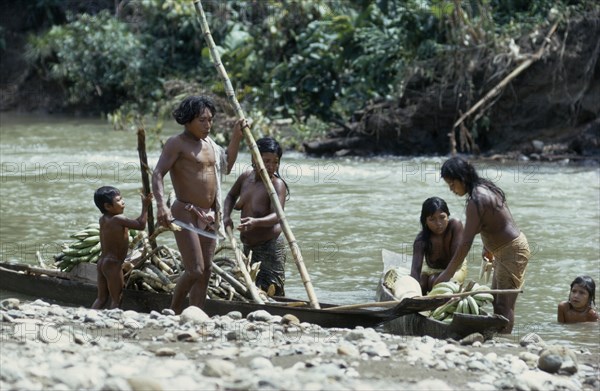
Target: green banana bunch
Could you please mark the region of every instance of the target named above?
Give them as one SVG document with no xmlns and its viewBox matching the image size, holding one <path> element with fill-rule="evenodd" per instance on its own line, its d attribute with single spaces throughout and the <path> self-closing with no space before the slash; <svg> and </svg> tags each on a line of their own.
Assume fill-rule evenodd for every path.
<svg viewBox="0 0 600 391">
<path fill-rule="evenodd" d="M 479 305 L 472 296 L 467 296 L 459 301 L 455 313 L 471 314 L 475 315 L 479 315 Z"/>
<path fill-rule="evenodd" d="M 78 263 L 85 262 L 96 263 L 101 253 L 100 235 L 98 223 L 94 223 L 87 226 L 81 230 L 69 236 L 76 241 L 68 244 L 63 244 L 62 252 L 54 257 L 57 267 L 62 270 L 68 272 L 72 270 Z M 129 230 L 130 238 L 135 236 L 137 232 L 134 230 Z"/>
<path fill-rule="evenodd" d="M 430 316 L 434 319 L 446 322 L 451 322 L 453 315 L 456 313 L 479 315 L 481 307 L 487 303 L 493 301 L 493 296 L 489 293 L 482 292 L 460 298 L 454 298 L 450 300 L 445 304 L 435 309 Z M 461 285 L 455 282 L 450 281 L 435 285 L 431 292 L 429 292 L 428 296 L 451 294 L 465 292 L 473 292 L 490 290 L 489 286 L 481 285 L 475 282 Z"/>
<path fill-rule="evenodd" d="M 457 283 L 453 281 L 446 281 L 448 282 L 444 282 L 436 284 L 433 288 L 428 294 L 427 296 L 450 294 L 458 293 L 460 290 L 461 286 Z"/>
</svg>

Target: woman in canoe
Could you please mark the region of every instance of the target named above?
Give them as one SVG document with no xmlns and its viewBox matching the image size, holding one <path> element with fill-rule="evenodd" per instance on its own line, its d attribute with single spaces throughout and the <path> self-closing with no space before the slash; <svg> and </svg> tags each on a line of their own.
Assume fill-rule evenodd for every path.
<svg viewBox="0 0 600 391">
<path fill-rule="evenodd" d="M 446 268 L 459 245 L 463 229 L 461 221 L 450 217 L 450 213 L 446 202 L 438 197 L 432 197 L 425 200 L 422 206 L 420 221 L 422 229 L 414 240 L 411 276 L 420 282 L 422 292 L 425 296 L 432 288 L 436 279 Z M 463 262 L 461 267 L 456 271 L 452 279 L 460 283 L 465 279 L 467 273 L 466 262 Z"/>
</svg>

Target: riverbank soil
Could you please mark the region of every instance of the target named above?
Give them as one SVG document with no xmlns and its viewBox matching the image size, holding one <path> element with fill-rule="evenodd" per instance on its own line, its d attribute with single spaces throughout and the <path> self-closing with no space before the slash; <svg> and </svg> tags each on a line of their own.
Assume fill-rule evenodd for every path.
<svg viewBox="0 0 600 391">
<path fill-rule="evenodd" d="M 546 31 L 536 31 L 513 42 L 502 43 L 492 50 L 485 48 L 469 48 L 437 58 L 435 62 L 424 65 L 423 72 L 416 72 L 407 84 L 402 98 L 395 101 L 374 102 L 355 114 L 350 122 L 330 132 L 326 139 L 310 141 L 303 144 L 307 153 L 315 155 L 366 155 L 381 154 L 404 155 L 446 155 L 454 148 L 460 153 L 480 153 L 490 156 L 544 160 L 571 159 L 576 160 L 597 159 L 600 154 L 600 45 L 600 13 L 592 13 L 583 18 L 564 23 L 547 39 L 551 26 L 549 22 Z M 457 120 L 520 65 L 529 60 L 545 44 L 544 53 L 497 94 L 452 131 Z M 435 75 L 427 80 L 420 75 L 426 70 Z"/>
</svg>

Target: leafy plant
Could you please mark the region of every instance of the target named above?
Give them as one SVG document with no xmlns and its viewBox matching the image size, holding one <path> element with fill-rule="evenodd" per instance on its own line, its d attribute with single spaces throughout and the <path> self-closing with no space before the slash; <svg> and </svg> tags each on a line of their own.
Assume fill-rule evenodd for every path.
<svg viewBox="0 0 600 391">
<path fill-rule="evenodd" d="M 105 10 L 96 15 L 80 14 L 66 25 L 56 26 L 40 37 L 33 36 L 29 39 L 28 58 L 46 69 L 50 78 L 58 81 L 67 89 L 70 103 L 110 111 L 114 110 L 127 101 L 140 95 L 142 90 L 148 91 L 148 87 L 155 83 L 151 76 L 147 77 L 148 64 L 145 60 L 144 53 L 146 49 L 143 43 L 129 30 L 128 26 L 117 21 Z"/>
</svg>

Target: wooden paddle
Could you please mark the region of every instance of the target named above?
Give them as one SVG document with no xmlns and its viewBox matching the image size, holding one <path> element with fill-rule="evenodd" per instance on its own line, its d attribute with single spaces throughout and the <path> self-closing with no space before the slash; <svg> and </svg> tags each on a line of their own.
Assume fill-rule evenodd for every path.
<svg viewBox="0 0 600 391">
<path fill-rule="evenodd" d="M 266 187 L 272 204 L 276 212 L 283 231 L 286 237 L 292 254 L 299 271 L 307 293 L 311 307 L 319 310 L 320 306 L 313 288 L 297 242 L 290 228 L 279 200 L 276 192 L 267 172 L 255 141 L 249 127 L 244 127 L 243 132 L 250 151 L 254 160 L 258 166 L 260 176 Z M 194 4 L 205 40 L 208 46 L 213 63 L 224 84 L 225 92 L 238 118 L 245 118 L 244 113 L 236 97 L 231 82 L 223 65 L 210 31 L 202 6 L 201 1 L 197 0 Z"/>
</svg>

